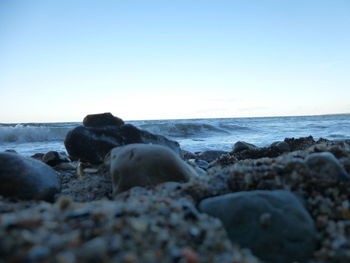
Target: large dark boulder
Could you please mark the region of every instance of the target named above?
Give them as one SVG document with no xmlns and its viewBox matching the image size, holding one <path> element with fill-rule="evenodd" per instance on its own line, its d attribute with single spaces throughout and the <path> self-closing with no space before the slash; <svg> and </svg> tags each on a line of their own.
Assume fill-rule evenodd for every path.
<svg viewBox="0 0 350 263">
<path fill-rule="evenodd" d="M 26 158 L 17 154 L 9 153 L 0 153 L 0 195 L 28 200 L 41 200 L 52 201 L 56 192 L 58 192 L 60 185 L 56 172 L 49 166 L 39 161 L 32 158 Z"/>
<path fill-rule="evenodd" d="M 146 131 L 141 130 L 130 124 L 125 124 L 118 126 L 90 127 L 79 126 L 68 132 L 64 142 L 66 148 L 70 156 L 85 161 L 96 164 L 102 163 L 106 154 L 113 148 L 133 143 L 156 144 L 165 146 L 171 149 L 180 156 L 182 156 L 182 152 L 178 143 L 160 135 L 156 135 Z"/>
<path fill-rule="evenodd" d="M 119 126 L 124 124 L 124 121 L 121 119 L 112 115 L 111 113 L 103 113 L 99 114 L 91 114 L 86 116 L 83 121 L 83 125 L 86 127 L 95 127 L 114 126 Z"/>
</svg>

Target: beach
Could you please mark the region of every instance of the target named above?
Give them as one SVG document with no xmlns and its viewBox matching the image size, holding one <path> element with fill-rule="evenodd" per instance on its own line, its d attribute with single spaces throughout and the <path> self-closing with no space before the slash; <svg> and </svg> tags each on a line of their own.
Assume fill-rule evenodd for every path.
<svg viewBox="0 0 350 263">
<path fill-rule="evenodd" d="M 65 138 L 67 152 L 52 154 L 45 153 L 23 158 L 21 154 L 12 152 L 2 153 L 10 159 L 32 158 L 56 172 L 59 188 L 53 193 L 45 192 L 45 199 L 50 195 L 48 200 L 31 200 L 27 195 L 24 199 L 12 194 L 0 198 L 0 235 L 2 239 L 0 245 L 1 262 L 232 262 L 350 262 L 350 207 L 349 203 L 350 153 L 350 144 L 348 140 L 332 140 L 313 137 L 289 137 L 270 144 L 256 145 L 255 141 L 243 140 L 231 144 L 231 149 L 205 147 L 200 151 L 190 151 L 182 149 L 174 141 L 157 137 L 150 137 L 149 131 L 140 130 L 140 138 L 159 143 L 173 149 L 172 154 L 183 161 L 194 172 L 184 179 L 168 182 L 160 181 L 142 185 L 135 180 L 130 188 L 119 193 L 115 193 L 116 184 L 113 180 L 111 165 L 114 161 L 114 156 L 87 155 L 77 158 L 80 153 L 68 138 L 72 133 Z M 108 130 L 108 135 L 117 130 L 122 133 L 129 125 L 124 123 L 115 128 L 80 126 L 90 132 Z M 230 199 L 234 200 L 228 209 L 217 211 L 216 207 L 224 207 Z M 4 173 L 0 172 L 0 178 L 4 179 Z M 270 204 L 260 211 L 266 203 Z M 132 151 L 137 155 L 137 148 Z M 257 204 L 249 202 L 253 199 Z M 113 137 L 119 142 L 119 137 Z M 214 202 L 214 208 L 209 204 Z"/>
</svg>

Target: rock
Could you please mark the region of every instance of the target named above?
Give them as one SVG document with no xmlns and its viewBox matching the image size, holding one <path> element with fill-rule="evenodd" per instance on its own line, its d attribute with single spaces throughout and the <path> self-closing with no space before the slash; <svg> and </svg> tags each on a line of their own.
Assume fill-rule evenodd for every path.
<svg viewBox="0 0 350 263">
<path fill-rule="evenodd" d="M 168 148 L 160 145 L 134 144 L 131 144 L 126 146 L 114 148 L 111 153 L 111 168 L 110 172 L 112 179 L 115 194 L 125 191 L 135 186 L 142 186 L 155 185 L 161 183 L 170 181 L 177 182 L 184 182 L 188 181 L 190 177 L 195 175 L 195 173 L 191 167 L 184 162 L 181 158 Z"/>
<path fill-rule="evenodd" d="M 271 147 L 275 147 L 276 148 L 281 152 L 289 152 L 290 150 L 289 144 L 283 141 L 278 141 L 273 143 L 272 142 Z"/>
<path fill-rule="evenodd" d="M 286 191 L 276 190 L 278 191 L 259 191 L 241 192 L 224 195 L 206 199 L 200 203 L 199 208 L 201 211 L 220 219 L 227 231 L 229 238 L 243 247 L 251 248 L 254 254 L 266 262 L 278 263 L 281 262 L 305 262 L 313 255 L 316 233 L 313 220 L 305 209 L 300 201 L 292 194 Z"/>
<path fill-rule="evenodd" d="M 182 155 L 185 160 L 194 159 L 196 158 L 196 155 L 194 153 L 184 150 L 182 150 Z"/>
<path fill-rule="evenodd" d="M 59 164 L 60 163 L 66 162 L 70 162 L 70 161 L 69 157 L 64 154 L 65 153 L 60 153 L 55 151 L 51 151 L 49 152 L 48 152 L 42 156 L 42 161 L 47 164 L 51 166 L 55 166 Z"/>
<path fill-rule="evenodd" d="M 54 169 L 57 170 L 65 171 L 72 170 L 76 170 L 77 168 L 77 167 L 74 163 L 68 162 L 64 162 L 60 163 L 54 166 Z"/>
<path fill-rule="evenodd" d="M 315 175 L 321 178 L 325 179 L 346 180 L 350 180 L 350 176 L 349 176 L 344 168 L 339 161 L 332 153 L 328 152 L 322 152 L 318 153 L 313 153 L 308 156 L 305 160 L 306 163 L 311 170 L 315 172 Z"/>
<path fill-rule="evenodd" d="M 88 115 L 84 118 L 83 123 L 84 126 L 87 127 L 96 127 L 115 126 L 119 126 L 124 124 L 124 121 L 121 119 L 112 115 L 111 113 L 102 113 L 100 114 L 94 114 Z"/>
<path fill-rule="evenodd" d="M 129 124 L 118 126 L 110 126 L 95 128 L 97 127 L 89 127 L 79 126 L 68 132 L 64 142 L 67 151 L 71 157 L 80 159 L 80 160 L 95 164 L 103 163 L 106 154 L 113 148 L 116 147 L 134 143 L 157 144 L 165 146 L 171 149 L 180 156 L 182 156 L 181 150 L 179 145 L 177 142 L 170 140 L 163 136 L 153 134 L 147 131 L 141 130 Z"/>
<path fill-rule="evenodd" d="M 312 136 L 307 136 L 309 137 L 291 138 L 285 138 L 284 142 L 285 142 L 289 145 L 290 149 L 290 151 L 304 150 L 308 148 L 316 143 Z"/>
<path fill-rule="evenodd" d="M 193 159 L 188 160 L 190 163 L 195 165 L 204 170 L 207 170 L 209 167 L 209 163 L 203 160 Z"/>
<path fill-rule="evenodd" d="M 239 141 L 235 143 L 233 148 L 233 152 L 239 152 L 245 150 L 251 150 L 257 148 L 255 145 L 245 142 L 241 141 Z"/>
<path fill-rule="evenodd" d="M 79 252 L 80 258 L 83 262 L 92 262 L 90 263 L 99 262 L 104 262 L 107 257 L 107 244 L 106 240 L 101 237 L 95 237 L 87 242 L 81 247 Z"/>
<path fill-rule="evenodd" d="M 42 159 L 44 155 L 43 153 L 35 153 L 34 155 L 30 156 L 32 158 L 37 160 L 42 161 Z"/>
<path fill-rule="evenodd" d="M 59 191 L 59 181 L 56 172 L 49 166 L 41 162 L 31 158 L 26 158 L 17 154 L 9 153 L 0 153 L 0 195 L 13 197 L 23 199 L 32 199 L 52 201 L 55 193 Z"/>
<path fill-rule="evenodd" d="M 198 156 L 198 158 L 205 161 L 210 163 L 211 162 L 216 160 L 222 155 L 228 153 L 224 151 L 213 150 L 209 150 L 207 151 L 201 152 Z"/>
</svg>

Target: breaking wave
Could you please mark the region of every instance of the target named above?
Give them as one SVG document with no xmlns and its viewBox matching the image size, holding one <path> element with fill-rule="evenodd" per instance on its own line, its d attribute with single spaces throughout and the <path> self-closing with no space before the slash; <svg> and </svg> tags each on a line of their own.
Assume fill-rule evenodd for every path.
<svg viewBox="0 0 350 263">
<path fill-rule="evenodd" d="M 0 142 L 6 143 L 11 142 L 35 142 L 56 141 L 63 141 L 67 133 L 71 128 L 69 127 L 52 126 L 46 125 L 29 125 L 18 124 L 14 125 L 0 125 Z"/>
</svg>

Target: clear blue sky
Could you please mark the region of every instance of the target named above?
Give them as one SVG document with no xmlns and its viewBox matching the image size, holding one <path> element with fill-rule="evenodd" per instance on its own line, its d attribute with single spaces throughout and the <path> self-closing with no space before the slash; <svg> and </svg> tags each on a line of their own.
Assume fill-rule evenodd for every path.
<svg viewBox="0 0 350 263">
<path fill-rule="evenodd" d="M 350 0 L 285 0 L 178 1 L 90 1 L 60 0 L 54 1 L 0 0 L 0 122 L 28 122 L 79 121 L 88 113 L 110 112 L 124 119 L 145 119 L 300 115 L 338 113 L 350 112 Z"/>
</svg>

